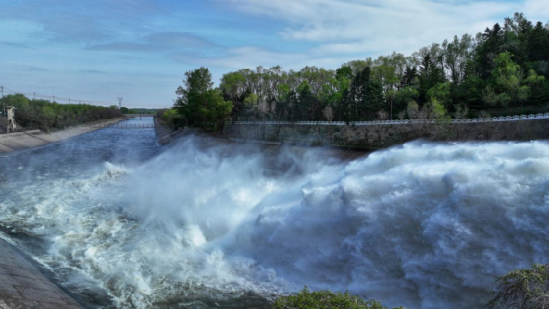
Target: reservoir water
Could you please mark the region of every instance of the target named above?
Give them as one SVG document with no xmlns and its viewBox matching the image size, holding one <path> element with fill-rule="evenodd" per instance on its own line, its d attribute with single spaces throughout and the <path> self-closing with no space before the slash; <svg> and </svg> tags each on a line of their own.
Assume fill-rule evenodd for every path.
<svg viewBox="0 0 550 309">
<path fill-rule="evenodd" d="M 254 145 L 220 144 L 197 137 L 189 137 L 170 147 L 157 145 L 154 129 L 117 129 L 107 128 L 82 135 L 61 143 L 0 156 L 0 236 L 27 253 L 54 281 L 68 290 L 89 308 L 267 308 L 274 296 L 304 288 L 349 291 L 366 299 L 377 299 L 385 305 L 418 308 L 482 308 L 491 297 L 488 293 L 495 278 L 514 269 L 530 267 L 533 263 L 548 263 L 548 216 L 549 154 L 547 141 L 517 143 L 435 144 L 416 142 L 376 152 L 354 160 L 338 160 L 314 149 L 298 154 L 290 148 L 277 150 L 276 156 Z M 151 121 L 135 119 L 128 123 Z"/>
</svg>

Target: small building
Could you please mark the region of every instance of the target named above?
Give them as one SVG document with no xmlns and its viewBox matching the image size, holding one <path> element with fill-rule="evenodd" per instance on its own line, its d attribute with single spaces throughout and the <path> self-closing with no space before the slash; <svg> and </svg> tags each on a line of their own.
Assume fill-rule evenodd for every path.
<svg viewBox="0 0 550 309">
<path fill-rule="evenodd" d="M 14 132 L 17 130 L 17 126 L 15 120 L 15 107 L 11 106 L 7 106 L 7 131 L 8 133 L 13 132 Z"/>
</svg>

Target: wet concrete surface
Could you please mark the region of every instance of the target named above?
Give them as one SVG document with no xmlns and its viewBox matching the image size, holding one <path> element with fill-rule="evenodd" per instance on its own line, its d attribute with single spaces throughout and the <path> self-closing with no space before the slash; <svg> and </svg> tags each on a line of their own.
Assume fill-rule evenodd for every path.
<svg viewBox="0 0 550 309">
<path fill-rule="evenodd" d="M 9 244 L 0 238 L 0 309 L 69 309 L 82 309 L 83 307 L 70 296 L 52 282 L 43 274 L 38 270 Z"/>
</svg>

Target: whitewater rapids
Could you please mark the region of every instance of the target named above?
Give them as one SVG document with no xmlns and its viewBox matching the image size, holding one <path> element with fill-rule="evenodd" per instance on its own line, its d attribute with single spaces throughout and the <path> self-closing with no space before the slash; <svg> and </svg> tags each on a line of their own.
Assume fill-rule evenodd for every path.
<svg viewBox="0 0 550 309">
<path fill-rule="evenodd" d="M 250 146 L 241 151 L 228 149 L 239 145 L 198 148 L 194 139 L 189 139 L 142 162 L 104 163 L 59 174 L 46 170 L 40 173 L 29 173 L 30 166 L 21 168 L 22 176 L 3 186 L 4 194 L 0 199 L 0 225 L 3 237 L 26 251 L 45 268 L 54 272 L 56 280 L 94 308 L 188 308 L 266 306 L 277 294 L 297 291 L 306 285 L 311 289 L 347 290 L 366 299 L 377 299 L 387 306 L 402 306 L 414 308 L 482 308 L 491 297 L 488 293 L 495 278 L 514 269 L 530 267 L 533 263 L 548 263 L 549 159 L 548 142 L 456 144 L 433 144 L 416 142 L 373 153 L 366 157 L 347 162 L 325 158 L 314 150 L 299 156 L 283 151 L 267 166 L 265 155 Z M 273 166 L 285 165 L 284 169 L 274 171 Z"/>
</svg>

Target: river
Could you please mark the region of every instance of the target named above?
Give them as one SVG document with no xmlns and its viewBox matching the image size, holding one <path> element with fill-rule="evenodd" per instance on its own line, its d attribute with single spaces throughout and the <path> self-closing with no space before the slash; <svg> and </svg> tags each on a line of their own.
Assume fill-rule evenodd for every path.
<svg viewBox="0 0 550 309">
<path fill-rule="evenodd" d="M 0 236 L 27 253 L 57 283 L 90 308 L 266 308 L 277 294 L 297 291 L 306 285 L 311 289 L 347 290 L 364 298 L 381 300 L 384 305 L 417 308 L 482 308 L 491 296 L 487 293 L 496 277 L 514 269 L 530 267 L 533 263 L 548 263 L 548 142 L 434 144 L 415 142 L 381 151 L 353 160 L 338 160 L 314 149 L 299 153 L 282 147 L 275 156 L 256 145 L 220 144 L 192 136 L 171 147 L 157 145 L 154 129 L 119 129 L 107 128 L 88 133 L 57 144 L 0 156 Z M 151 119 L 131 119 L 128 123 L 147 122 Z"/>
</svg>

